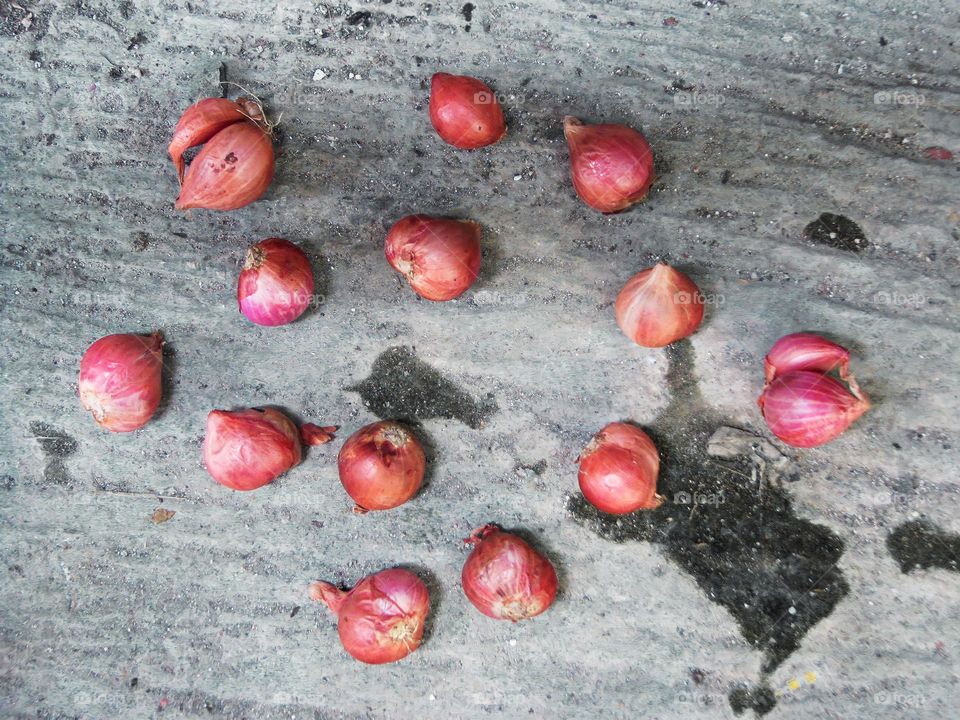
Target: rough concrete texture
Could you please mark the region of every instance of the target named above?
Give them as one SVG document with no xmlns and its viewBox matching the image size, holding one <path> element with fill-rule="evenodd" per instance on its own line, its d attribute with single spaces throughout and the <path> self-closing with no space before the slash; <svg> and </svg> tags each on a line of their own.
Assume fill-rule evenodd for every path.
<svg viewBox="0 0 960 720">
<path fill-rule="evenodd" d="M 960 592 L 957 572 L 960 352 L 957 162 L 928 147 L 960 150 L 956 4 L 891 2 L 774 4 L 747 0 L 720 2 L 318 2 L 19 0 L 0 6 L 1 329 L 0 522 L 2 526 L 0 716 L 14 718 L 726 718 L 758 712 L 773 718 L 947 718 L 960 706 Z M 164 150 L 179 113 L 196 98 L 216 94 L 221 63 L 228 79 L 253 91 L 279 116 L 277 177 L 263 201 L 232 213 L 174 212 L 176 180 Z M 721 425 L 769 436 L 755 406 L 766 349 L 782 334 L 818 330 L 852 347 L 854 371 L 875 407 L 845 435 L 819 450 L 776 452 L 729 430 L 707 443 Z M 412 657 L 390 666 L 364 667 L 343 654 L 331 616 L 305 596 L 313 578 L 352 584 L 366 573 L 401 563 L 420 571 L 434 591 L 429 639 Z M 335 444 L 311 449 L 304 463 L 257 493 L 234 493 L 213 484 L 200 463 L 200 445 L 208 410 L 269 404 L 342 430 Z M 463 536 L 488 520 L 526 532 L 556 561 L 562 596 L 544 616 L 517 625 L 485 619 L 470 606 L 459 587 Z M 161 413 L 144 430 L 120 436 L 99 430 L 75 396 L 79 357 L 105 333 L 156 330 L 167 336 L 168 391 Z M 647 203 L 607 218 L 585 207 L 571 192 L 562 115 L 641 126 L 656 152 L 659 178 Z M 430 483 L 415 500 L 394 511 L 356 516 L 337 479 L 334 457 L 343 437 L 379 414 L 415 421 L 432 458 Z M 419 301 L 383 258 L 382 241 L 392 220 L 412 211 L 475 218 L 485 226 L 481 282 L 456 302 Z M 577 496 L 575 458 L 597 428 L 617 418 L 648 426 L 664 453 L 663 509 L 618 523 L 591 513 Z M 627 277 L 658 258 L 687 270 L 711 300 L 703 328 L 673 350 L 646 350 L 628 343 L 614 324 L 611 302 Z M 245 246 L 270 235 L 301 243 L 315 263 L 322 304 L 290 327 L 257 329 L 236 312 L 233 287 Z M 427 120 L 428 77 L 438 69 L 479 75 L 500 93 L 511 128 L 503 143 L 468 154 L 442 144 Z M 176 512 L 163 524 L 150 520 L 158 508 Z"/>
</svg>

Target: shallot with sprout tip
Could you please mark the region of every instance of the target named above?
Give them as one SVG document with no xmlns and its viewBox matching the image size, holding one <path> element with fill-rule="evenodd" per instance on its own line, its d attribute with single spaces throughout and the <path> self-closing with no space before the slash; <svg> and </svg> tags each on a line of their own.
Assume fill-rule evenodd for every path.
<svg viewBox="0 0 960 720">
<path fill-rule="evenodd" d="M 349 591 L 341 590 L 329 582 L 317 581 L 310 584 L 309 593 L 311 599 L 323 602 L 338 618 L 338 634 L 343 647 L 354 659 L 371 664 L 382 664 L 400 660 L 418 648 L 423 638 L 425 620 L 430 608 L 429 592 L 423 581 L 413 573 L 401 568 L 393 568 L 367 576 Z"/>
<path fill-rule="evenodd" d="M 405 276 L 411 288 L 423 298 L 434 301 L 446 301 L 457 297 L 466 291 L 478 277 L 481 259 L 480 237 L 481 231 L 479 224 L 473 221 L 438 218 L 422 215 L 410 215 L 399 220 L 390 228 L 385 243 L 385 255 L 391 266 Z"/>
<path fill-rule="evenodd" d="M 696 284 L 685 274 L 662 262 L 635 275 L 625 285 L 618 295 L 615 304 L 615 314 L 617 323 L 626 336 L 643 347 L 663 347 L 694 333 L 704 317 L 704 298 Z"/>
<path fill-rule="evenodd" d="M 163 339 L 160 331 L 149 335 L 127 334 L 110 335 L 99 339 L 88 348 L 81 359 L 79 377 L 79 395 L 82 406 L 92 414 L 94 419 L 101 427 L 114 432 L 129 432 L 144 426 L 153 415 L 161 401 L 162 353 Z"/>
<path fill-rule="evenodd" d="M 476 78 L 437 72 L 432 78 L 429 111 L 431 122 L 442 139 L 449 144 L 461 149 L 474 149 L 496 143 L 506 135 L 506 126 L 502 110 L 495 94 L 486 84 Z"/>
<path fill-rule="evenodd" d="M 566 116 L 563 121 L 564 133 L 569 145 L 572 182 L 579 197 L 589 206 L 604 213 L 619 212 L 643 200 L 647 195 L 654 179 L 653 153 L 645 137 L 639 132 L 624 125 L 610 124 L 588 125 L 574 117 Z"/>
<path fill-rule="evenodd" d="M 356 503 L 355 512 L 362 513 L 372 510 L 385 510 L 399 506 L 414 496 L 422 484 L 425 470 L 425 455 L 419 442 L 411 430 L 399 423 L 391 421 L 379 421 L 363 427 L 348 438 L 338 454 L 338 467 L 340 479 L 346 491 Z"/>
<path fill-rule="evenodd" d="M 660 461 L 657 448 L 644 431 L 628 423 L 616 422 L 609 424 L 597 433 L 579 457 L 579 486 L 586 500 L 603 512 L 615 514 L 624 514 L 643 509 L 656 509 L 664 500 L 656 492 Z"/>
<path fill-rule="evenodd" d="M 239 275 L 237 295 L 239 307 L 245 317 L 256 324 L 266 326 L 277 326 L 290 323 L 304 313 L 313 299 L 314 285 L 313 269 L 307 257 L 300 248 L 285 239 L 270 238 L 257 243 L 248 250 L 243 269 Z"/>
<path fill-rule="evenodd" d="M 554 601 L 558 588 L 557 574 L 549 560 L 517 535 L 505 531 L 496 524 L 488 524 L 476 530 L 464 541 L 475 546 L 464 565 L 462 572 L 462 585 L 467 598 L 483 614 L 496 619 L 515 621 L 531 618 L 545 611 Z"/>
<path fill-rule="evenodd" d="M 253 408 L 237 411 L 213 410 L 208 415 L 203 450 L 204 463 L 210 475 L 220 484 L 235 490 L 247 491 L 256 489 L 271 482 L 285 472 L 300 463 L 302 455 L 300 434 L 295 424 L 280 411 L 272 408 Z"/>
</svg>

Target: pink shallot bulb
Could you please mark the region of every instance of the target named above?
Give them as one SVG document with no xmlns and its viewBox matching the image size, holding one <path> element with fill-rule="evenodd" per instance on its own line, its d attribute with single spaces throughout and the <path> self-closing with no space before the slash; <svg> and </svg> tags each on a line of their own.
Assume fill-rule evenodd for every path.
<svg viewBox="0 0 960 720">
<path fill-rule="evenodd" d="M 796 370 L 778 376 L 766 386 L 757 402 L 772 433 L 791 446 L 803 448 L 815 447 L 827 443 L 842 434 L 849 426 L 869 409 L 870 405 L 868 398 L 852 385 L 848 387 L 833 377 L 819 372 L 803 370 Z"/>
<path fill-rule="evenodd" d="M 569 145 L 572 179 L 577 194 L 589 206 L 604 213 L 619 212 L 643 200 L 647 195 L 654 179 L 653 153 L 645 137 L 639 132 L 624 125 L 610 124 L 588 125 L 574 117 L 566 116 L 563 121 L 564 133 Z"/>
<path fill-rule="evenodd" d="M 615 422 L 609 424 L 597 433 L 579 457 L 579 485 L 586 499 L 595 507 L 604 512 L 615 514 L 625 514 L 642 509 L 656 509 L 664 499 L 656 493 L 660 462 L 658 452 L 653 442 L 644 431 L 628 423 Z"/>
<path fill-rule="evenodd" d="M 144 426 L 155 412 L 161 400 L 162 353 L 163 339 L 160 331 L 149 335 L 127 334 L 109 335 L 98 340 L 89 347 L 81 360 L 79 378 L 79 394 L 81 403 L 99 425 L 114 432 L 129 432 Z"/>
<path fill-rule="evenodd" d="M 213 410 L 208 415 L 203 450 L 204 463 L 209 473 L 218 483 L 234 490 L 250 491 L 268 484 L 301 461 L 301 439 L 296 425 L 280 411 L 272 408 L 253 408 L 236 411 Z"/>
<path fill-rule="evenodd" d="M 685 274 L 661 262 L 634 275 L 621 290 L 615 302 L 616 321 L 625 335 L 639 345 L 646 347 L 662 347 L 689 336 L 699 327 L 704 315 L 704 298 L 696 284 Z"/>
<path fill-rule="evenodd" d="M 397 221 L 388 232 L 385 244 L 385 255 L 391 266 L 405 276 L 411 288 L 423 298 L 434 301 L 450 300 L 463 294 L 478 277 L 481 259 L 480 225 L 474 221 L 437 218 L 424 215 L 409 215 Z"/>
<path fill-rule="evenodd" d="M 517 535 L 505 531 L 496 524 L 488 524 L 476 530 L 465 542 L 475 545 L 462 570 L 462 585 L 467 598 L 483 614 L 495 619 L 517 621 L 531 618 L 545 611 L 554 601 L 558 588 L 557 574 L 549 560 Z"/>
<path fill-rule="evenodd" d="M 287 324 L 298 318 L 308 307 L 313 299 L 314 287 L 313 271 L 309 260 L 302 250 L 289 241 L 278 238 L 270 238 L 253 245 L 247 252 L 244 267 L 239 276 L 237 293 L 240 310 L 250 321 L 263 326 L 277 326 Z"/>
</svg>

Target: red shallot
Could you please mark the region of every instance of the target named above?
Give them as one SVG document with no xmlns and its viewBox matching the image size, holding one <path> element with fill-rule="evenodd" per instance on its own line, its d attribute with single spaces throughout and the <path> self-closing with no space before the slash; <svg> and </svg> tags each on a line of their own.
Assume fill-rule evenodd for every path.
<svg viewBox="0 0 960 720">
<path fill-rule="evenodd" d="M 278 326 L 292 322 L 305 311 L 313 299 L 314 285 L 313 270 L 307 257 L 300 248 L 285 239 L 270 238 L 257 243 L 248 250 L 244 266 L 239 276 L 237 296 L 240 309 L 244 316 L 254 323 L 265 326 Z"/>
<path fill-rule="evenodd" d="M 503 530 L 497 524 L 488 524 L 476 530 L 465 542 L 475 545 L 462 570 L 462 585 L 467 598 L 483 614 L 496 619 L 516 621 L 531 618 L 545 611 L 554 601 L 558 587 L 557 573 L 549 560 L 518 536 Z"/>
<path fill-rule="evenodd" d="M 642 509 L 656 509 L 664 500 L 656 492 L 660 461 L 657 448 L 646 433 L 631 424 L 613 421 L 597 433 L 579 457 L 579 486 L 585 498 L 600 511 L 615 514 L 625 514 Z"/>
<path fill-rule="evenodd" d="M 806 448 L 818 446 L 833 440 L 841 434 L 870 407 L 869 399 L 860 392 L 856 385 L 848 382 L 849 387 L 829 375 L 807 370 L 795 370 L 779 375 L 766 386 L 758 401 L 764 417 L 772 433 L 788 444 L 797 447 Z"/>
<path fill-rule="evenodd" d="M 155 412 L 161 400 L 162 354 L 163 338 L 159 331 L 150 335 L 120 334 L 106 336 L 93 343 L 84 354 L 80 362 L 79 383 L 79 395 L 82 406 L 92 414 L 94 419 L 101 427 L 116 432 L 129 432 L 144 426 Z"/>
<path fill-rule="evenodd" d="M 432 124 L 442 139 L 449 144 L 461 149 L 474 149 L 496 143 L 506 135 L 506 127 L 502 110 L 495 94 L 486 84 L 476 78 L 437 72 L 432 78 L 429 111 Z"/>
<path fill-rule="evenodd" d="M 235 102 L 220 98 L 206 98 L 188 108 L 178 122 L 168 149 L 182 187 L 175 205 L 177 209 L 202 208 L 217 210 L 233 210 L 252 203 L 264 194 L 274 175 L 274 156 L 272 144 L 272 125 L 266 120 L 259 102 L 244 97 Z M 185 172 L 183 154 L 188 148 L 205 143 Z"/>
<path fill-rule="evenodd" d="M 423 636 L 425 619 L 430 607 L 429 591 L 423 581 L 410 571 L 394 567 L 366 577 L 349 591 L 344 591 L 327 582 L 317 581 L 311 584 L 309 591 L 311 599 L 324 602 L 338 618 L 338 634 L 344 649 L 357 660 L 371 664 L 381 664 L 400 660 L 419 647 Z"/>
<path fill-rule="evenodd" d="M 568 116 L 564 118 L 564 133 L 569 145 L 572 179 L 576 192 L 586 204 L 604 213 L 619 212 L 645 199 L 654 180 L 653 153 L 642 133 L 623 125 L 611 124 L 588 125 L 573 117 Z"/>
<path fill-rule="evenodd" d="M 696 284 L 685 274 L 662 262 L 635 275 L 621 289 L 615 303 L 615 312 L 617 323 L 626 336 L 643 347 L 662 347 L 695 333 L 704 316 L 704 298 Z"/>
<path fill-rule="evenodd" d="M 414 496 L 420 487 L 425 473 L 425 455 L 419 442 L 412 432 L 402 424 L 392 421 L 379 421 L 363 427 L 348 438 L 338 454 L 338 467 L 340 479 L 346 491 L 356 503 L 355 511 L 361 513 L 371 510 L 385 510 L 399 506 Z"/>
<path fill-rule="evenodd" d="M 253 490 L 268 484 L 301 461 L 301 446 L 300 435 L 294 423 L 280 411 L 272 408 L 253 408 L 237 411 L 213 410 L 208 415 L 203 450 L 204 463 L 209 473 L 218 483 L 235 490 Z"/>
<path fill-rule="evenodd" d="M 480 238 L 481 232 L 480 225 L 474 221 L 437 218 L 421 215 L 409 215 L 397 221 L 388 232 L 385 244 L 385 255 L 391 266 L 405 276 L 412 289 L 425 299 L 436 301 L 450 300 L 464 293 L 478 277 L 481 258 Z"/>
</svg>

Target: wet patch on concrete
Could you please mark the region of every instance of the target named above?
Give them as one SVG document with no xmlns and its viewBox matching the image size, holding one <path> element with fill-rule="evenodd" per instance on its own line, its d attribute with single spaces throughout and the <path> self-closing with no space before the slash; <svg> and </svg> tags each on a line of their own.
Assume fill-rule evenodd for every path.
<svg viewBox="0 0 960 720">
<path fill-rule="evenodd" d="M 940 568 L 960 573 L 960 535 L 948 533 L 928 521 L 920 519 L 908 522 L 899 526 L 888 536 L 886 544 L 890 553 L 898 563 L 902 572 L 906 574 L 915 569 Z"/>
<path fill-rule="evenodd" d="M 759 716 L 767 715 L 776 705 L 777 701 L 774 693 L 769 686 L 761 684 L 753 687 L 737 687 L 729 693 L 729 704 L 737 717 L 747 710 L 752 710 Z"/>
<path fill-rule="evenodd" d="M 438 371 L 418 358 L 411 347 L 397 346 L 386 350 L 375 360 L 370 375 L 359 383 L 346 389 L 358 393 L 368 408 L 379 417 L 411 422 L 434 418 L 455 419 L 474 429 L 479 428 L 488 417 L 498 409 L 491 394 L 477 400 Z"/>
<path fill-rule="evenodd" d="M 657 491 L 667 499 L 659 509 L 615 517 L 595 510 L 579 493 L 568 502 L 568 509 L 576 520 L 602 537 L 617 542 L 653 542 L 662 544 L 668 557 L 692 576 L 709 598 L 725 607 L 736 620 L 744 639 L 764 654 L 763 674 L 773 671 L 798 647 L 809 628 L 831 613 L 850 588 L 836 565 L 845 548 L 841 539 L 825 527 L 794 516 L 790 498 L 774 480 L 761 454 L 713 458 L 706 450 L 713 434 L 729 424 L 704 403 L 694 378 L 694 355 L 687 340 L 667 348 L 669 359 L 668 381 L 673 399 L 649 432 L 658 446 L 662 462 Z M 757 437 L 757 448 L 763 447 L 764 439 Z"/>
<path fill-rule="evenodd" d="M 807 225 L 803 232 L 805 238 L 811 242 L 851 252 L 860 252 L 867 248 L 869 244 L 861 227 L 856 223 L 844 216 L 830 213 L 822 213 L 820 217 Z"/>
<path fill-rule="evenodd" d="M 61 485 L 70 485 L 73 481 L 67 470 L 63 460 L 76 452 L 79 446 L 77 442 L 73 437 L 49 424 L 35 420 L 29 427 L 30 431 L 39 444 L 46 461 L 43 472 L 43 477 L 45 481 Z"/>
</svg>

